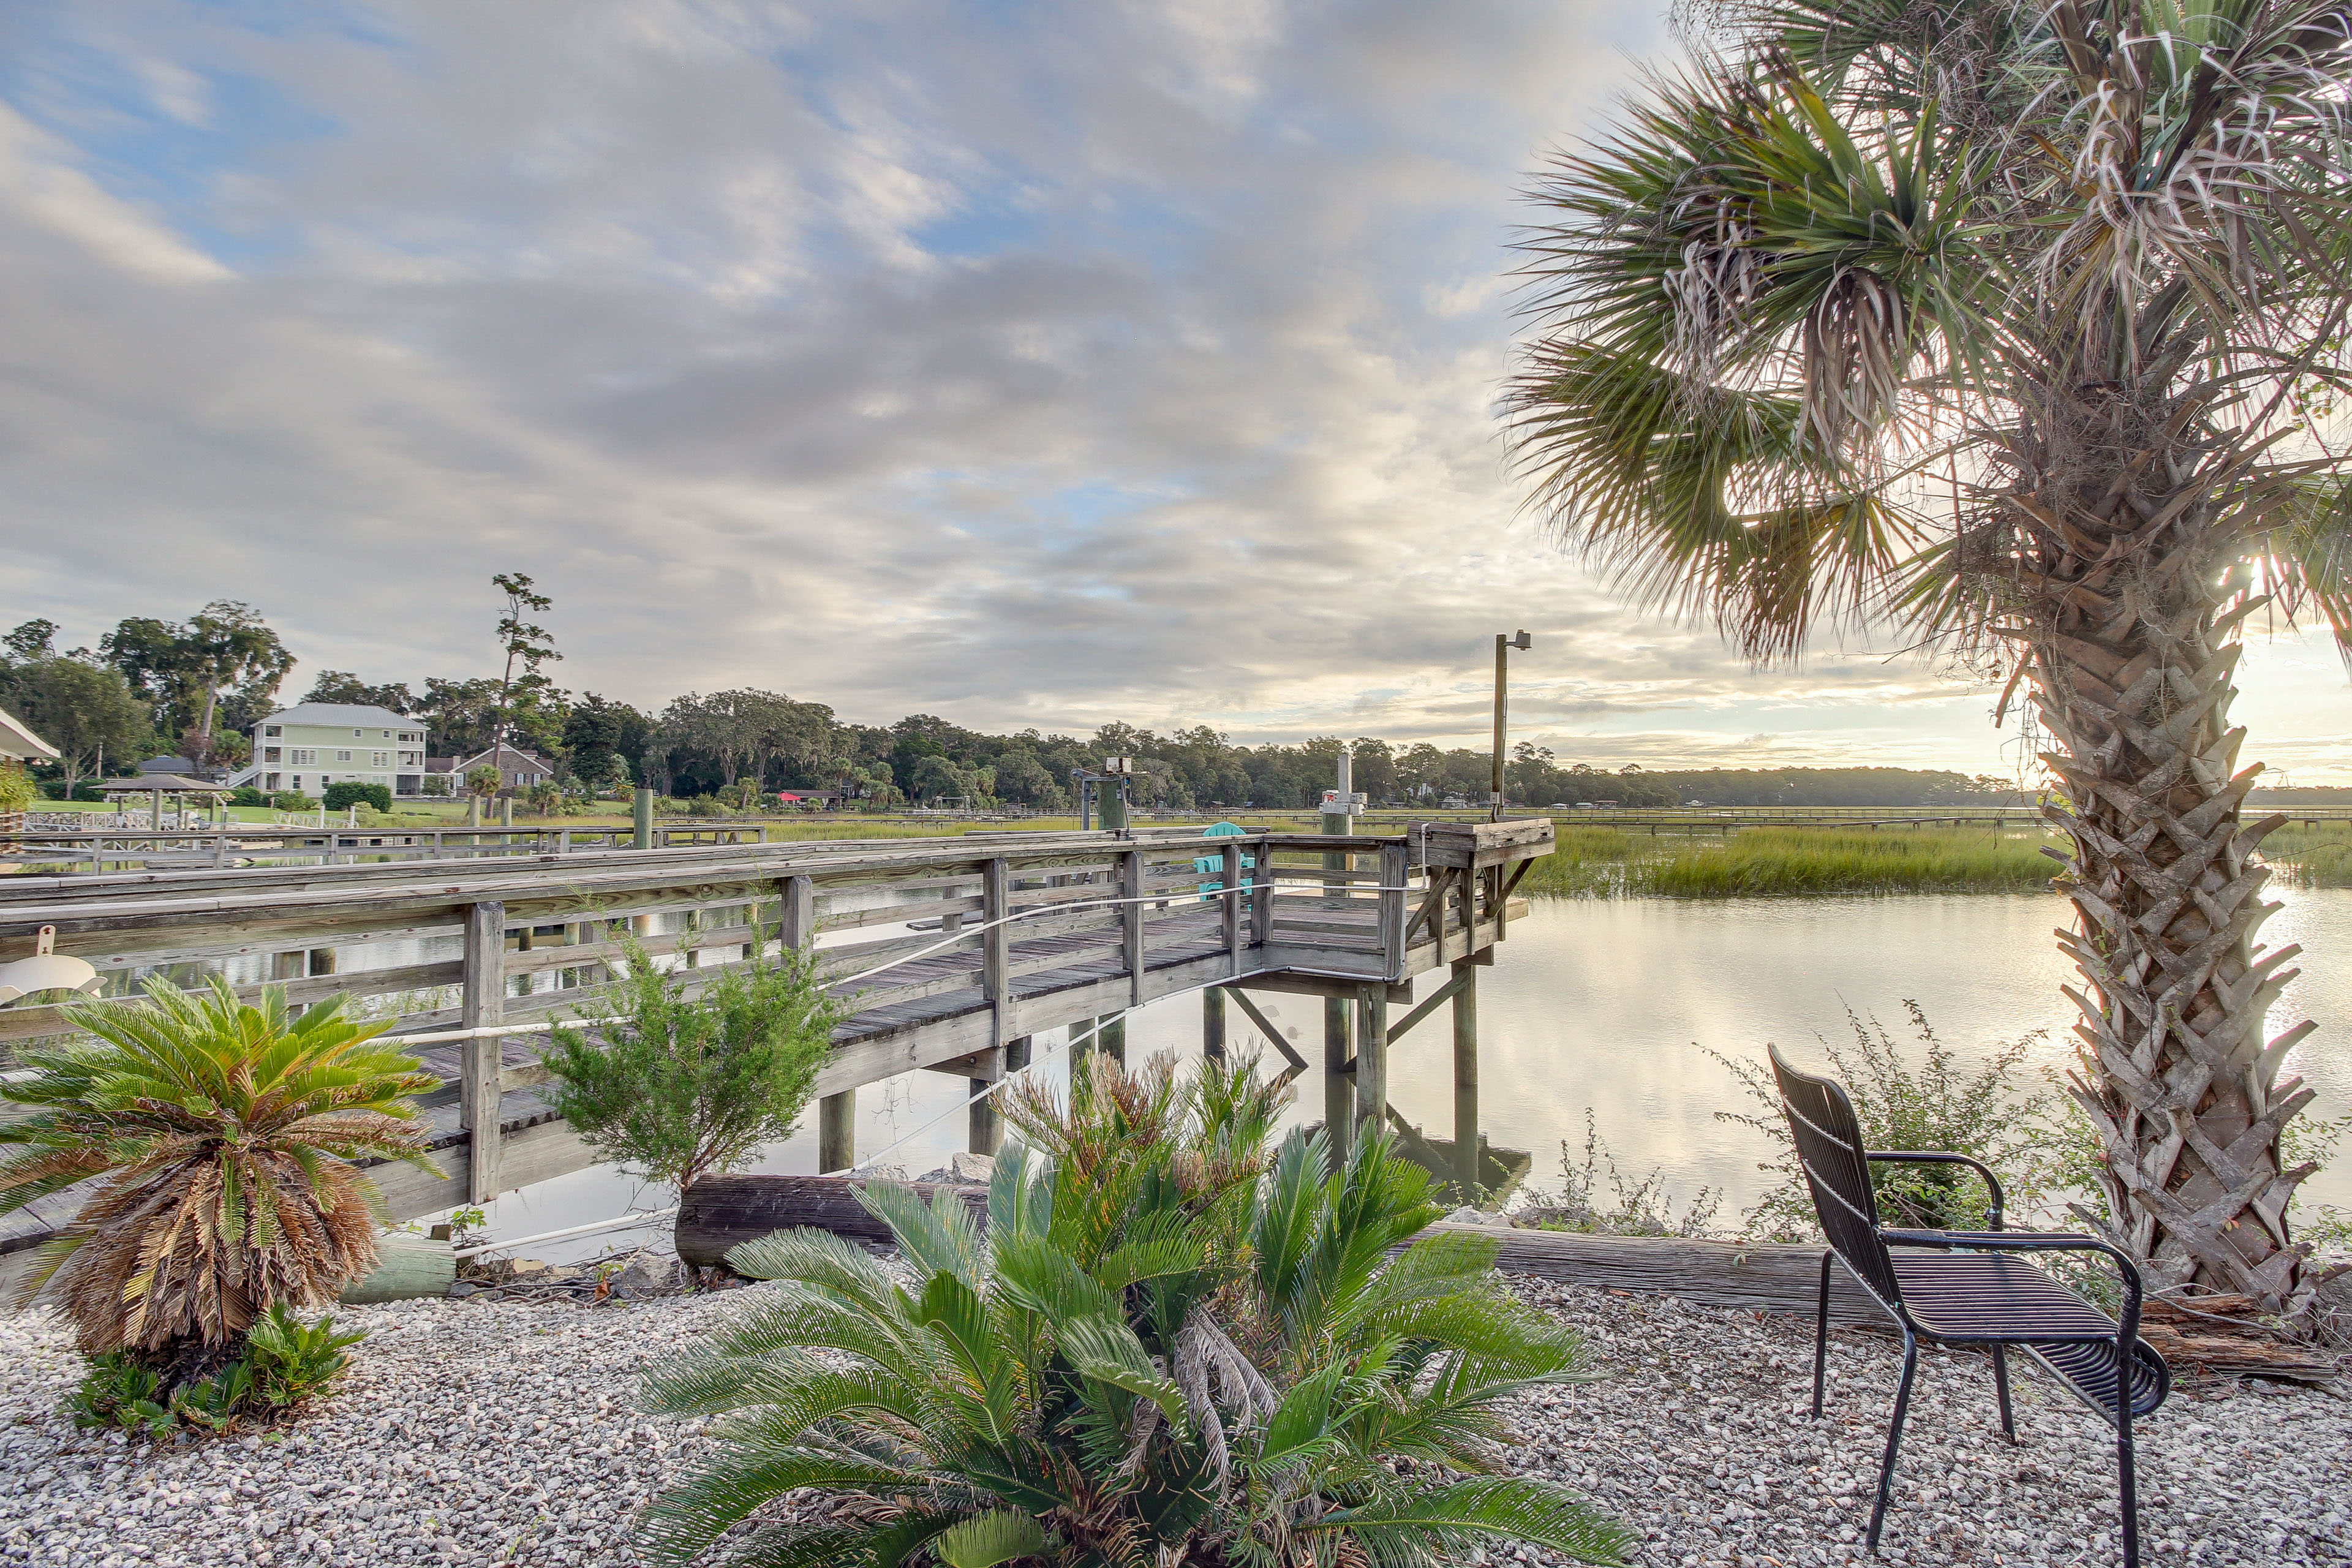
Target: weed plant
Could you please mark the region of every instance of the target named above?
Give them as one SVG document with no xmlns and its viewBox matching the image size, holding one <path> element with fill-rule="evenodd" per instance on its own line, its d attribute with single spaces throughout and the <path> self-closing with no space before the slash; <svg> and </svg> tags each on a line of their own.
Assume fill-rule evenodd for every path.
<svg viewBox="0 0 2352 1568">
<path fill-rule="evenodd" d="M 1595 1235 L 1697 1238 L 1715 1236 L 1714 1224 L 1725 1196 L 1719 1190 L 1700 1186 L 1676 1216 L 1663 1168 L 1654 1168 L 1638 1181 L 1628 1182 L 1599 1132 L 1593 1110 L 1586 1109 L 1586 1133 L 1580 1159 L 1566 1140 L 1561 1144 L 1562 1187 L 1558 1194 L 1534 1194 L 1530 1204 L 1513 1215 L 1520 1224 L 1542 1229 Z"/>
</svg>

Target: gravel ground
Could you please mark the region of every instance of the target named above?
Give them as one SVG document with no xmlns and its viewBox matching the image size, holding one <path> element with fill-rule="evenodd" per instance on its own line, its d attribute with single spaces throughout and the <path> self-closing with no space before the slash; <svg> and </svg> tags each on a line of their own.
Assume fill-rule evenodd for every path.
<svg viewBox="0 0 2352 1568">
<path fill-rule="evenodd" d="M 78 1372 L 62 1327 L 43 1317 L 0 1318 L 0 1563 L 72 1563 L 76 1568 L 230 1564 L 634 1564 L 625 1522 L 697 1440 L 689 1430 L 635 1415 L 628 1404 L 635 1372 L 737 1305 L 730 1293 L 587 1306 L 554 1300 L 427 1300 L 347 1310 L 338 1319 L 373 1331 L 335 1394 L 290 1427 L 256 1436 L 158 1446 L 76 1430 L 56 1409 Z M 1811 1422 L 1809 1325 L 1518 1279 L 1524 1295 L 1586 1327 L 1608 1380 L 1541 1394 L 1521 1410 L 1520 1468 L 1574 1485 L 1644 1532 L 1639 1563 L 1797 1566 L 1856 1562 L 1898 1357 L 1891 1339 L 1843 1330 L 1833 1338 L 1831 1419 Z M 2051 1384 L 2022 1372 L 2016 1382 L 2021 1446 L 2001 1441 L 1982 1358 L 1931 1355 L 1924 1361 L 1882 1560 L 1901 1565 L 2116 1563 L 2111 1452 L 2094 1420 Z M 2253 1386 L 2176 1395 L 2143 1430 L 2140 1475 L 2151 1563 L 2352 1564 L 2352 1404 L 2326 1393 Z"/>
</svg>

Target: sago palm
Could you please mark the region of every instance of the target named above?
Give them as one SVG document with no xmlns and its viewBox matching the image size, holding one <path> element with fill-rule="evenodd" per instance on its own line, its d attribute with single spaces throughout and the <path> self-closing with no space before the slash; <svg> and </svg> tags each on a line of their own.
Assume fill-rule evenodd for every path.
<svg viewBox="0 0 2352 1568">
<path fill-rule="evenodd" d="M 1996 721 L 2023 682 L 2065 797 L 2051 816 L 2074 846 L 2062 885 L 2074 905 L 2082 1070 L 2074 1088 L 2103 1138 L 2108 1213 L 2157 1288 L 2194 1284 L 2289 1307 L 2305 1289 L 2285 1210 L 2304 1171 L 2282 1168 L 2280 1130 L 2312 1097 L 2278 1069 L 2306 1024 L 2265 1040 L 2263 1020 L 2294 949 L 2263 950 L 2260 842 L 2279 819 L 2241 820 L 2256 776 L 2229 717 L 2241 628 L 2254 616 L 2315 607 L 2346 640 L 2352 607 L 2341 560 L 2348 517 L 2336 420 L 2347 307 L 2347 6 L 2317 0 L 1725 0 L 1707 13 L 1717 45 L 1646 90 L 1611 138 L 1559 158 L 1535 190 L 1547 213 L 1523 242 L 1538 325 L 1511 401 L 1517 447 L 1549 519 L 1640 600 L 1714 619 L 1753 658 L 1791 658 L 1825 624 L 1873 621 L 2006 677 Z"/>
<path fill-rule="evenodd" d="M 142 1001 L 77 1005 L 68 1016 L 92 1040 L 22 1053 L 26 1073 L 0 1086 L 0 1096 L 31 1110 L 1 1129 L 0 1213 L 97 1177 L 89 1200 L 45 1252 L 19 1295 L 52 1297 L 75 1325 L 85 1353 L 127 1351 L 177 1384 L 233 1358 L 245 1334 L 272 1306 L 317 1307 L 375 1265 L 380 1199 L 354 1160 L 391 1157 L 434 1169 L 424 1152 L 427 1133 L 405 1097 L 439 1084 L 411 1058 L 371 1042 L 389 1026 L 344 1019 L 337 1000 L 289 1017 L 282 987 L 267 987 L 257 1004 L 245 1004 L 219 976 L 193 993 L 151 978 Z"/>
<path fill-rule="evenodd" d="M 732 1250 L 730 1263 L 773 1284 L 706 1345 L 648 1376 L 649 1405 L 667 1413 L 717 1415 L 710 1456 L 647 1511 L 646 1540 L 658 1560 L 686 1563 L 716 1546 L 727 1561 L 774 1568 L 940 1563 L 947 1568 L 1441 1563 L 1494 1537 L 1530 1541 L 1590 1562 L 1616 1562 L 1630 1536 L 1555 1487 L 1490 1471 L 1506 1432 L 1496 1405 L 1520 1388 L 1585 1376 L 1574 1332 L 1514 1302 L 1496 1282 L 1492 1242 L 1456 1234 L 1388 1251 L 1436 1217 L 1426 1176 L 1370 1136 L 1332 1173 L 1322 1141 L 1294 1134 L 1267 1171 L 1265 1091 L 1213 1066 L 1193 1085 L 1174 1086 L 1164 1064 L 1130 1078 L 1114 1065 L 1082 1066 L 1069 1110 L 1052 1129 L 1053 1159 L 1014 1142 L 999 1157 L 984 1236 L 951 1195 L 926 1206 L 907 1188 L 875 1184 L 863 1200 L 891 1226 L 915 1283 L 903 1287 L 862 1249 L 821 1231 L 782 1232 Z M 825 1495 L 794 1518 L 774 1507 L 801 1488 Z"/>
</svg>

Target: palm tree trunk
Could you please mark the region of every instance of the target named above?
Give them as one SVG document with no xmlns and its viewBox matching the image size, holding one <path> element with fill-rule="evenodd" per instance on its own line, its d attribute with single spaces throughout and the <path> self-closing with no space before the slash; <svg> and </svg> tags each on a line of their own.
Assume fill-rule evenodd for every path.
<svg viewBox="0 0 2352 1568">
<path fill-rule="evenodd" d="M 2200 420 L 2204 392 L 2133 397 L 2104 382 L 2058 393 L 2011 442 L 2016 480 L 2005 495 L 2018 633 L 2026 640 L 2042 721 L 2062 748 L 2043 758 L 2065 783 L 2072 805 L 2045 811 L 2075 847 L 2061 884 L 2075 908 L 2075 930 L 2059 934 L 2085 986 L 2065 988 L 2080 1010 L 2081 1068 L 2071 1087 L 2104 1143 L 2105 1199 L 2121 1244 L 2143 1261 L 2151 1290 L 2188 1285 L 2253 1297 L 2273 1310 L 2291 1310 L 2303 1291 L 2303 1250 L 2291 1242 L 2284 1213 L 2295 1186 L 2315 1168 L 2282 1169 L 2280 1129 L 2313 1098 L 2298 1079 L 2277 1080 L 2284 1054 L 2314 1026 L 2305 1021 L 2265 1043 L 2263 1023 L 2298 948 L 2263 949 L 2254 936 L 2276 906 L 2259 896 L 2270 874 L 2256 848 L 2283 818 L 2242 822 L 2242 806 L 2262 767 L 2236 767 L 2244 731 L 2229 725 L 2240 623 L 2261 604 L 2223 546 L 2243 454 Z"/>
</svg>

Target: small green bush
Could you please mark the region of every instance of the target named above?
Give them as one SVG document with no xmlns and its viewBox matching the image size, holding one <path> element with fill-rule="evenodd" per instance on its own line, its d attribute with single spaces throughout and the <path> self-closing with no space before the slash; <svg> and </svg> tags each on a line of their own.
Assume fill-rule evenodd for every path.
<svg viewBox="0 0 2352 1568">
<path fill-rule="evenodd" d="M 238 786 L 231 795 L 229 803 L 236 806 L 256 807 L 268 804 L 268 797 L 253 785 Z"/>
<path fill-rule="evenodd" d="M 336 1331 L 331 1316 L 306 1326 L 279 1302 L 252 1326 L 243 1355 L 164 1395 L 164 1376 L 132 1352 L 118 1351 L 90 1356 L 82 1382 L 64 1397 L 62 1408 L 83 1429 L 119 1428 L 162 1437 L 184 1426 L 223 1434 L 247 1418 L 266 1418 L 317 1395 L 348 1364 L 348 1348 L 366 1337 L 363 1331 Z"/>
<path fill-rule="evenodd" d="M 381 813 L 392 810 L 392 795 L 387 785 L 354 781 L 344 781 L 330 784 L 324 793 L 323 803 L 329 810 L 341 811 L 364 803 Z"/>
<path fill-rule="evenodd" d="M 319 808 L 320 801 L 299 791 L 279 791 L 269 796 L 268 803 L 274 809 L 286 812 L 313 811 Z"/>
<path fill-rule="evenodd" d="M 0 812 L 16 812 L 25 810 L 39 796 L 39 792 L 30 775 L 19 765 L 13 762 L 0 761 Z"/>
<path fill-rule="evenodd" d="M 54 801 L 72 800 L 77 801 L 101 802 L 106 798 L 94 781 L 85 780 L 74 784 L 69 795 L 66 783 L 61 780 L 42 781 L 38 788 L 43 798 Z"/>
<path fill-rule="evenodd" d="M 750 1159 L 761 1145 L 789 1137 L 830 1048 L 831 1032 L 845 1010 L 826 992 L 807 950 L 755 958 L 716 970 L 660 972 L 638 943 L 625 940 L 625 976 L 592 1006 L 594 1014 L 618 1016 L 623 1021 L 602 1026 L 595 1039 L 579 1028 L 556 1027 L 542 1059 L 554 1077 L 554 1106 L 585 1144 L 625 1169 L 682 1191 L 704 1174 L 724 1173 Z M 697 978 L 709 982 L 699 996 L 689 999 L 686 987 Z"/>
</svg>

